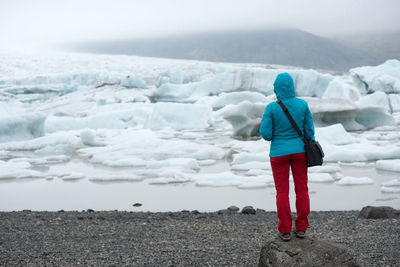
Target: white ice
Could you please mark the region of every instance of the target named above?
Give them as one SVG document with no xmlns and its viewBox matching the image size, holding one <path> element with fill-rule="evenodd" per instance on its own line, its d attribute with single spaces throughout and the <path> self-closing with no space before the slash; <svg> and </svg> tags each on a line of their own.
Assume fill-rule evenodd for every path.
<svg viewBox="0 0 400 267">
<path fill-rule="evenodd" d="M 342 124 L 335 124 L 333 125 L 325 127 L 317 128 L 316 129 L 316 139 L 321 142 L 324 142 L 335 145 L 343 145 L 350 144 L 358 142 L 358 140 L 349 134 L 344 128 Z"/>
<path fill-rule="evenodd" d="M 376 168 L 379 169 L 385 170 L 389 171 L 400 172 L 400 159 L 393 159 L 391 160 L 378 160 L 376 163 Z M 399 156 L 398 158 L 400 158 Z"/>
<path fill-rule="evenodd" d="M 368 177 L 356 177 L 346 176 L 336 182 L 336 184 L 341 185 L 364 185 L 373 184 L 374 182 L 374 180 Z"/>
<path fill-rule="evenodd" d="M 159 130 L 167 127 L 172 128 L 177 130 L 190 129 L 204 129 L 214 125 L 211 116 L 211 111 L 210 107 L 206 105 L 196 104 L 170 103 L 156 103 L 152 113 L 146 125 L 149 128 L 153 130 Z"/>
<path fill-rule="evenodd" d="M 4 161 L 0 160 L 0 179 L 4 179 L 25 178 L 45 178 L 49 175 L 48 174 L 34 170 L 30 169 L 31 165 L 28 161 L 24 161 L 12 160 L 12 159 L 8 161 Z"/>
<path fill-rule="evenodd" d="M 395 59 L 389 60 L 382 64 L 378 66 L 369 66 L 354 68 L 349 71 L 358 86 L 364 90 L 368 92 L 382 91 L 386 93 L 400 93 L 400 61 Z"/>
<path fill-rule="evenodd" d="M 389 61 L 377 67 L 364 67 L 353 69 L 349 75 L 333 75 L 311 70 L 259 64 L 233 64 L 109 55 L 55 54 L 44 56 L 0 54 L 0 154 L 1 164 L 0 177 L 57 177 L 64 180 L 87 179 L 94 182 L 139 181 L 146 179 L 152 184 L 193 182 L 199 185 L 222 186 L 234 186 L 245 189 L 273 186 L 272 174 L 268 155 L 270 143 L 258 138 L 258 129 L 266 104 L 276 100 L 273 91 L 273 81 L 278 73 L 289 71 L 295 81 L 296 95 L 308 101 L 316 126 L 316 136 L 323 146 L 327 162 L 340 162 L 340 167 L 349 164 L 368 166 L 378 159 L 377 168 L 396 171 L 400 156 L 399 113 L 392 113 L 400 110 L 399 61 Z M 46 167 L 68 163 L 71 159 L 86 162 L 91 165 L 105 169 L 103 174 L 85 175 L 73 170 L 63 173 L 47 173 Z M 309 169 L 309 182 L 333 182 L 341 178 L 338 184 L 347 182 L 339 166 L 326 165 Z M 203 174 L 207 168 L 222 172 L 215 174 Z M 383 185 L 386 191 L 397 187 Z M 116 172 L 108 173 L 110 168 Z"/>
</svg>

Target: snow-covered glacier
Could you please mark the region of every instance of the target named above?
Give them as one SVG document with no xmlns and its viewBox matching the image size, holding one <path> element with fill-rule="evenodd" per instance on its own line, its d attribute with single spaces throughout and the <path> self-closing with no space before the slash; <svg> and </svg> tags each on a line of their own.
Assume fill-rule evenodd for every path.
<svg viewBox="0 0 400 267">
<path fill-rule="evenodd" d="M 381 65 L 355 68 L 346 73 L 334 74 L 308 69 L 260 64 L 217 63 L 114 55 L 97 55 L 68 53 L 26 54 L 0 53 L 0 179 L 37 178 L 71 180 L 86 179 L 93 182 L 126 181 L 147 181 L 151 184 L 192 183 L 198 186 L 231 186 L 241 189 L 267 188 L 274 185 L 268 155 L 269 143 L 259 138 L 258 130 L 265 106 L 276 99 L 273 90 L 273 81 L 278 73 L 289 72 L 295 80 L 296 95 L 309 103 L 316 127 L 316 134 L 326 153 L 326 165 L 320 168 L 310 169 L 310 182 L 338 185 L 373 184 L 373 177 L 356 178 L 341 173 L 348 166 L 370 166 L 387 170 L 397 170 L 394 166 L 400 158 L 400 64 L 399 60 L 389 60 Z M 58 171 L 73 161 L 96 167 L 97 172 Z"/>
</svg>

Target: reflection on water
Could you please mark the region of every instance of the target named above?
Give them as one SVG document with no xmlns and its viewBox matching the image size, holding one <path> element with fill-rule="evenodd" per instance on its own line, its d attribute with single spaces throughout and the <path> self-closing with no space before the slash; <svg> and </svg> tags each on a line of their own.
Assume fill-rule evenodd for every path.
<svg viewBox="0 0 400 267">
<path fill-rule="evenodd" d="M 30 179 L 0 179 L 0 210 L 20 210 L 24 209 L 39 210 L 82 210 L 90 208 L 97 210 L 162 211 L 196 210 L 203 211 L 215 211 L 233 205 L 240 207 L 249 205 L 271 211 L 276 210 L 275 203 L 275 187 L 270 187 L 259 189 L 238 189 L 234 187 L 197 187 L 193 182 L 158 185 L 150 184 L 148 180 L 138 181 L 101 181 L 91 182 L 87 178 L 66 180 L 60 178 L 48 179 Z M 359 177 L 366 176 L 372 178 L 375 182 L 371 185 L 349 186 L 339 186 L 334 183 L 310 183 L 309 186 L 312 210 L 358 210 L 367 205 L 384 205 L 400 208 L 400 194 L 380 193 L 380 187 L 383 182 L 393 179 L 398 178 L 398 174 L 392 172 L 377 170 L 372 166 L 357 167 L 341 165 L 343 175 Z M 50 173 L 78 172 L 87 175 L 101 174 L 105 171 L 117 173 L 119 169 L 88 164 L 78 160 L 73 160 L 67 163 L 52 165 L 48 168 Z M 223 160 L 214 165 L 202 166 L 200 173 L 219 172 L 229 170 L 229 164 Z M 291 183 L 291 204 L 294 210 L 294 194 L 293 183 Z M 142 207 L 133 207 L 132 204 L 137 202 L 142 203 Z"/>
</svg>

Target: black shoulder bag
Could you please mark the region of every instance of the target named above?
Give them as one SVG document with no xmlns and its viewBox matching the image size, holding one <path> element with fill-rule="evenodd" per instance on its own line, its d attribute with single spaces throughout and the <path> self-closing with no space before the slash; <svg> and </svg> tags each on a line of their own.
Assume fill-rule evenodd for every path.
<svg viewBox="0 0 400 267">
<path fill-rule="evenodd" d="M 324 153 L 318 141 L 308 140 L 305 137 L 293 119 L 285 105 L 279 100 L 277 102 L 280 106 L 289 120 L 292 125 L 297 132 L 304 144 L 307 158 L 307 163 L 308 167 L 316 166 L 318 165 L 322 165 L 323 161 Z"/>
</svg>

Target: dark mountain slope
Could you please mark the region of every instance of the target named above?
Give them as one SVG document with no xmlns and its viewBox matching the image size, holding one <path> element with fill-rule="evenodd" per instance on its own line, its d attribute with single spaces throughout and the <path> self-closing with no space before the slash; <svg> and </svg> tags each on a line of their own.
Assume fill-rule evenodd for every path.
<svg viewBox="0 0 400 267">
<path fill-rule="evenodd" d="M 330 70 L 345 71 L 352 67 L 382 63 L 382 58 L 376 55 L 340 44 L 330 40 L 300 30 L 288 29 L 270 30 L 225 32 L 184 35 L 150 39 L 128 39 L 122 40 L 89 42 L 76 44 L 71 47 L 75 50 L 96 53 L 123 54 L 131 54 L 140 56 L 201 60 L 221 62 L 252 63 L 260 63 L 277 64 Z"/>
</svg>

